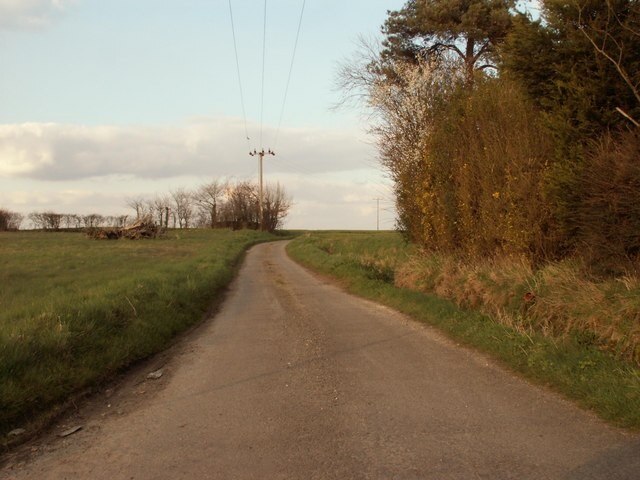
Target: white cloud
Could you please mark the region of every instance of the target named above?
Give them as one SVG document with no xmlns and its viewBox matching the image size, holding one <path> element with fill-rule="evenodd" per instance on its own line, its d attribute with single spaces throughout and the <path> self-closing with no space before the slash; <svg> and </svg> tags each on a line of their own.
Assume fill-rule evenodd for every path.
<svg viewBox="0 0 640 480">
<path fill-rule="evenodd" d="M 27 178 L 52 181 L 75 180 L 116 175 L 127 175 L 139 178 L 168 178 L 180 175 L 239 176 L 251 174 L 255 169 L 255 161 L 248 156 L 249 147 L 244 136 L 244 125 L 238 120 L 201 118 L 177 127 L 129 127 L 44 124 L 0 125 L 0 177 L 13 178 Z M 280 137 L 281 148 L 276 159 L 267 158 L 270 168 L 307 174 L 358 169 L 370 162 L 375 155 L 373 148 L 357 133 L 334 130 L 306 129 L 282 130 Z M 265 138 L 271 133 L 267 128 Z"/>
<path fill-rule="evenodd" d="M 242 121 L 232 119 L 198 118 L 176 127 L 128 127 L 43 124 L 0 125 L 0 206 L 25 213 L 46 209 L 83 214 L 95 212 L 107 215 L 127 212 L 125 198 L 140 195 L 149 197 L 182 187 L 192 189 L 211 178 L 224 177 L 255 180 L 257 176 L 257 159 L 249 156 Z M 391 193 L 375 160 L 376 152 L 363 136 L 351 130 L 309 129 L 282 129 L 276 157 L 265 157 L 265 182 L 281 182 L 295 202 L 286 225 L 290 228 L 345 229 L 370 229 L 376 226 L 376 197 L 386 197 L 385 208 L 391 207 Z M 383 211 L 381 215 L 382 228 L 393 228 L 393 212 Z M 264 138 L 268 141 L 275 133 L 266 127 Z"/>
<path fill-rule="evenodd" d="M 51 153 L 45 142 L 40 142 L 34 143 L 33 139 L 42 139 L 46 125 L 25 124 L 20 126 L 10 125 L 4 126 L 0 126 L 0 176 L 16 176 L 27 175 L 32 172 L 47 165 L 52 163 L 52 158 Z"/>
<path fill-rule="evenodd" d="M 49 25 L 54 18 L 78 0 L 0 0 L 0 28 L 41 28 Z"/>
</svg>

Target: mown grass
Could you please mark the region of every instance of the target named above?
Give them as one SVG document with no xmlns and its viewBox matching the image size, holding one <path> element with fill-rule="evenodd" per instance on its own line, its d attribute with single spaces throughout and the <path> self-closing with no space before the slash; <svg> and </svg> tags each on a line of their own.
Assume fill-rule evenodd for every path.
<svg viewBox="0 0 640 480">
<path fill-rule="evenodd" d="M 395 278 L 406 275 L 406 265 L 420 257 L 415 249 L 405 243 L 400 235 L 393 233 L 352 234 L 348 233 L 312 233 L 298 238 L 289 244 L 288 252 L 297 261 L 319 272 L 336 278 L 348 290 L 356 294 L 388 305 L 420 321 L 434 325 L 456 340 L 490 354 L 515 371 L 538 383 L 549 386 L 616 425 L 636 430 L 640 429 L 640 368 L 626 357 L 604 350 L 589 335 L 569 332 L 562 335 L 552 335 L 556 330 L 538 331 L 534 328 L 518 328 L 509 322 L 470 307 L 481 308 L 480 304 L 457 305 L 455 301 L 422 291 L 396 286 L 406 282 L 406 278 Z M 515 294 L 520 295 L 521 285 L 515 283 L 501 288 L 518 290 Z M 505 302 L 512 301 L 513 295 L 506 293 Z M 443 295 L 452 293 L 442 290 Z"/>
<path fill-rule="evenodd" d="M 0 233 L 0 436 L 16 426 L 21 426 L 36 414 L 47 410 L 73 393 L 101 382 L 127 366 L 160 350 L 179 332 L 199 321 L 232 278 L 234 269 L 246 248 L 252 244 L 276 238 L 269 234 L 250 231 L 170 231 L 165 238 L 141 241 L 91 241 L 79 233 L 42 233 L 34 232 Z"/>
</svg>

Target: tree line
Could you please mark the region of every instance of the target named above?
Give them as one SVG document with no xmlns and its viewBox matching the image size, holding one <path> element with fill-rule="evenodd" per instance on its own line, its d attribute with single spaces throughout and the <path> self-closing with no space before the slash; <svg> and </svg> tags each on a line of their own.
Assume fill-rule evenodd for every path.
<svg viewBox="0 0 640 480">
<path fill-rule="evenodd" d="M 384 40 L 380 45 L 363 42 L 362 50 L 339 71 L 339 82 L 346 100 L 362 101 L 373 113 L 373 131 L 377 136 L 382 164 L 394 182 L 400 229 L 412 240 L 427 249 L 466 256 L 519 255 L 538 263 L 578 254 L 595 264 L 609 269 L 638 259 L 640 248 L 640 0 L 541 0 L 540 19 L 516 10 L 516 0 L 408 0 L 400 10 L 390 11 L 382 29 Z"/>
<path fill-rule="evenodd" d="M 260 228 L 260 214 L 259 187 L 256 183 L 248 181 L 233 182 L 226 180 L 213 180 L 193 190 L 182 188 L 173 190 L 168 193 L 148 198 L 140 196 L 128 198 L 127 204 L 135 213 L 136 221 L 146 216 L 159 226 L 177 228 L 209 228 L 256 229 Z M 264 230 L 274 231 L 281 227 L 292 205 L 291 199 L 281 184 L 267 184 L 263 192 L 262 225 Z"/>
<path fill-rule="evenodd" d="M 18 230 L 27 218 L 34 229 L 46 230 L 77 229 L 103 227 L 119 228 L 131 223 L 142 221 L 151 222 L 160 227 L 171 228 L 207 228 L 256 229 L 260 228 L 259 185 L 249 181 L 212 180 L 192 190 L 181 188 L 151 197 L 137 196 L 126 199 L 126 204 L 133 213 L 113 216 L 105 216 L 95 213 L 84 215 L 59 213 L 51 211 L 33 212 L 25 216 L 16 212 L 0 209 L 0 231 Z M 265 186 L 263 194 L 262 222 L 263 230 L 274 231 L 281 227 L 292 205 L 291 199 L 281 185 L 277 184 Z"/>
</svg>

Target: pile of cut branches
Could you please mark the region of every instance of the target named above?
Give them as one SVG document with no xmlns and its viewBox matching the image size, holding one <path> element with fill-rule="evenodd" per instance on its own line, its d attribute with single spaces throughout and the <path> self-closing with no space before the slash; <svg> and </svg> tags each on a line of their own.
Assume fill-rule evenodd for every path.
<svg viewBox="0 0 640 480">
<path fill-rule="evenodd" d="M 128 226 L 120 228 L 91 228 L 86 230 L 86 234 L 90 239 L 105 240 L 113 240 L 123 238 L 134 240 L 152 238 L 156 238 L 164 233 L 164 229 L 158 226 L 154 223 L 146 219 L 142 219 Z"/>
</svg>

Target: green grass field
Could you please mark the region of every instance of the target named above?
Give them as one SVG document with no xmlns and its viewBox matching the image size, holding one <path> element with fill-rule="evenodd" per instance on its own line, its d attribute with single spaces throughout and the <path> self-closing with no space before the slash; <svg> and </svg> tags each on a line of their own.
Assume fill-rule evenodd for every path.
<svg viewBox="0 0 640 480">
<path fill-rule="evenodd" d="M 163 349 L 175 335 L 201 320 L 204 313 L 215 303 L 232 278 L 239 259 L 249 245 L 276 237 L 256 232 L 204 231 L 171 231 L 166 238 L 144 241 L 92 241 L 77 233 L 0 232 L 0 437 L 11 429 L 25 425 L 80 390 L 100 384 L 134 362 Z M 454 338 L 491 354 L 512 369 L 540 383 L 548 385 L 618 425 L 640 429 L 640 370 L 635 366 L 597 348 L 579 337 L 555 338 L 515 329 L 475 310 L 464 309 L 449 300 L 398 286 L 398 274 L 419 253 L 396 233 L 361 232 L 357 233 L 324 232 L 303 235 L 289 245 L 290 254 L 307 266 L 334 277 L 353 293 L 379 301 L 439 328 Z"/>
<path fill-rule="evenodd" d="M 400 235 L 395 233 L 358 233 L 318 232 L 300 236 L 287 246 L 289 254 L 303 265 L 334 278 L 350 292 L 385 304 L 418 320 L 436 326 L 453 339 L 488 353 L 516 372 L 538 383 L 551 387 L 614 424 L 636 430 L 640 430 L 640 369 L 626 358 L 600 348 L 592 343 L 592 338 L 586 335 L 545 335 L 532 329 L 515 328 L 497 317 L 481 313 L 478 309 L 465 308 L 448 299 L 416 289 L 402 288 L 396 285 L 407 283 L 405 279 L 396 278 L 410 262 L 421 257 L 415 248 L 405 243 Z"/>
<path fill-rule="evenodd" d="M 0 435 L 29 421 L 36 414 L 47 410 L 73 393 L 103 381 L 133 362 L 159 351 L 177 334 L 200 320 L 232 279 L 235 267 L 248 245 L 276 238 L 269 234 L 250 231 L 237 232 L 196 230 L 192 231 L 171 231 L 162 239 L 137 241 L 92 241 L 79 233 L 52 233 L 32 232 L 0 233 Z"/>
</svg>

